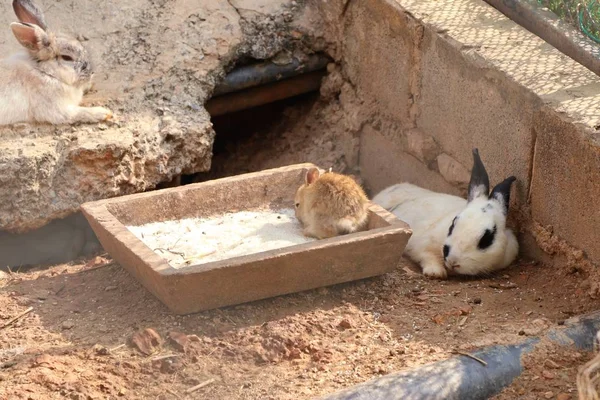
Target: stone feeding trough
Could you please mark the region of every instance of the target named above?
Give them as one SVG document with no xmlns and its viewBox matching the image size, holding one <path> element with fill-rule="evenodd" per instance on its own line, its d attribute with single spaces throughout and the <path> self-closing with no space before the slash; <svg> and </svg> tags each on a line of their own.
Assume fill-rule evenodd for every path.
<svg viewBox="0 0 600 400">
<path fill-rule="evenodd" d="M 176 314 L 186 314 L 380 275 L 395 270 L 411 233 L 409 226 L 375 204 L 369 205 L 369 222 L 367 231 L 321 240 L 294 239 L 288 230 L 295 224 L 297 231 L 301 232 L 300 226 L 294 221 L 291 212 L 295 193 L 312 164 L 299 164 L 290 166 L 173 188 L 86 203 L 82 207 L 83 212 L 104 247 L 112 257 Z M 255 225 L 255 236 L 266 230 L 272 233 L 265 243 L 246 253 L 235 252 L 242 244 L 231 243 L 227 249 L 217 246 L 211 250 L 207 246 L 206 232 L 192 232 L 197 229 L 226 224 L 242 215 L 258 217 L 270 214 L 276 218 L 283 218 L 281 239 L 290 238 L 284 247 L 275 248 L 267 246 L 276 224 L 268 222 L 262 226 Z M 163 233 L 169 237 L 171 246 L 154 247 L 159 224 L 163 222 Z M 239 233 L 214 230 L 212 235 L 229 241 Z M 191 249 L 189 243 L 197 239 L 197 250 Z M 174 233 L 164 227 L 179 226 Z M 225 251 L 232 256 L 226 259 L 223 254 L 214 256 Z M 175 250 L 177 245 L 184 246 L 184 251 Z M 210 257 L 203 261 L 203 254 Z M 155 237 L 143 236 L 149 233 Z"/>
</svg>

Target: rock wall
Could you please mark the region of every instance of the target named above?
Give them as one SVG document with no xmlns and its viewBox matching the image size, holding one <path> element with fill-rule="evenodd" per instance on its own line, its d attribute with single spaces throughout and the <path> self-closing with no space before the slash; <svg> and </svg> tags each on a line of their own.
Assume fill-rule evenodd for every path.
<svg viewBox="0 0 600 400">
<path fill-rule="evenodd" d="M 214 135 L 210 119 L 202 104 L 210 97 L 216 83 L 237 60 L 249 58 L 268 59 L 283 50 L 292 53 L 303 51 L 302 32 L 289 28 L 303 7 L 303 0 L 135 0 L 125 3 L 113 0 L 99 2 L 67 0 L 56 2 L 38 0 L 50 28 L 78 36 L 89 49 L 97 71 L 95 89 L 83 100 L 86 105 L 104 105 L 114 111 L 114 120 L 96 125 L 60 126 L 21 124 L 0 129 L 0 248 L 7 251 L 13 243 L 24 243 L 24 248 L 35 246 L 39 234 L 32 231 L 55 221 L 46 231 L 72 239 L 74 250 L 56 249 L 64 254 L 78 254 L 84 249 L 86 240 L 80 243 L 81 233 L 74 234 L 72 222 L 59 220 L 74 214 L 84 202 L 148 190 L 176 175 L 210 170 Z M 3 2 L 0 6 L 0 26 L 4 27 L 0 42 L 6 55 L 18 48 L 8 24 L 15 20 L 10 2 Z M 15 255 L 4 253 L 0 258 L 0 266 L 11 265 Z"/>
</svg>

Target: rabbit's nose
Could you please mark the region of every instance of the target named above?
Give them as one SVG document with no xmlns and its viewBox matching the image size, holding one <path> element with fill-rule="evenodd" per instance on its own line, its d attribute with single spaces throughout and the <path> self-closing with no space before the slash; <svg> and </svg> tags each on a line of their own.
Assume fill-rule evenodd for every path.
<svg viewBox="0 0 600 400">
<path fill-rule="evenodd" d="M 460 268 L 460 265 L 456 263 L 454 262 L 456 261 L 450 261 L 446 260 L 444 264 L 445 264 L 446 269 L 451 270 L 456 270 Z"/>
</svg>

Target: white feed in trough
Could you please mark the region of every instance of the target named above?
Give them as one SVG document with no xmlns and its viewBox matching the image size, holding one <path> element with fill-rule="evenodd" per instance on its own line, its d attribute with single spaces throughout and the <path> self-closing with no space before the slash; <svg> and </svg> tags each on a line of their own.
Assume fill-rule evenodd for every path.
<svg viewBox="0 0 600 400">
<path fill-rule="evenodd" d="M 139 226 L 126 226 L 130 231 L 147 246 L 164 259 L 174 268 L 179 268 L 212 262 L 305 243 L 315 240 L 302 235 L 302 227 L 295 217 L 293 208 L 276 210 L 262 210 L 233 212 L 205 218 L 193 218 L 151 223 Z"/>
</svg>

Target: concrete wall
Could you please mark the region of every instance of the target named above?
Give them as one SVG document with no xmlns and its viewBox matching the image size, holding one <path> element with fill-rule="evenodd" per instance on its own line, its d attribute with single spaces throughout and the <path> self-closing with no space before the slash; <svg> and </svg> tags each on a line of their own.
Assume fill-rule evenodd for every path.
<svg viewBox="0 0 600 400">
<path fill-rule="evenodd" d="M 439 191 L 464 194 L 471 165 L 471 149 L 478 146 L 493 185 L 511 174 L 519 179 L 512 198 L 516 219 L 522 231 L 523 252 L 540 257 L 539 247 L 555 256 L 566 256 L 569 261 L 578 262 L 582 257 L 570 257 L 581 249 L 592 262 L 600 262 L 600 229 L 600 204 L 596 199 L 600 198 L 600 78 L 480 0 L 351 0 L 343 14 L 338 3 L 320 3 L 327 24 L 342 25 L 343 30 L 333 32 L 328 38 L 338 54 L 346 77 L 355 87 L 357 93 L 373 111 L 361 134 L 360 164 L 366 184 L 375 192 L 392 183 L 405 180 Z M 548 243 L 562 243 L 554 247 Z"/>
</svg>

